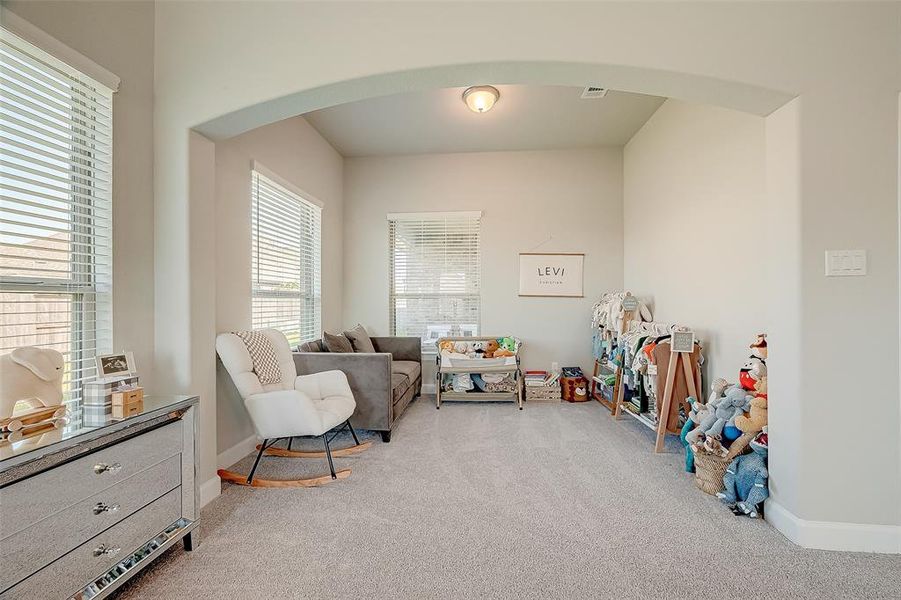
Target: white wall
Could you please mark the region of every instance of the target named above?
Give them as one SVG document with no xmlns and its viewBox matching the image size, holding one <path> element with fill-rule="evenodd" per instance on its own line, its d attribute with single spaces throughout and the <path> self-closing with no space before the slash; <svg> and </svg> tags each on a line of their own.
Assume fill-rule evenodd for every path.
<svg viewBox="0 0 901 600">
<path fill-rule="evenodd" d="M 514 335 L 524 340 L 523 367 L 549 369 L 553 360 L 562 366 L 579 365 L 591 373 L 590 310 L 600 293 L 622 287 L 622 149 L 614 148 L 576 150 L 445 154 L 347 159 L 345 166 L 345 288 L 344 325 L 363 323 L 376 334 L 389 335 L 387 212 L 481 210 L 481 329 L 485 335 Z M 533 251 L 585 253 L 584 298 L 522 298 L 518 296 L 518 253 Z M 433 375 L 426 373 L 425 383 L 431 383 Z"/>
<path fill-rule="evenodd" d="M 143 385 L 153 392 L 154 295 L 153 234 L 153 146 L 154 7 L 152 2 L 44 2 L 10 1 L 2 5 L 45 32 L 118 76 L 121 82 L 113 101 L 113 304 L 114 319 L 113 336 L 114 349 L 133 350 Z"/>
<path fill-rule="evenodd" d="M 768 328 L 775 348 L 796 349 L 780 379 L 771 378 L 771 393 L 799 403 L 796 473 L 774 475 L 774 500 L 784 508 L 791 525 L 826 536 L 808 539 L 782 522 L 778 528 L 799 542 L 822 547 L 848 547 L 845 532 L 856 531 L 871 542 L 901 525 L 901 481 L 899 474 L 899 382 L 896 377 L 823 378 L 823 368 L 836 360 L 835 339 L 847 347 L 872 347 L 872 352 L 842 354 L 843 366 L 848 373 L 897 373 L 899 369 L 898 172 L 898 93 L 901 88 L 901 6 L 896 3 L 706 3 L 702 2 L 608 3 L 430 3 L 172 2 L 156 3 L 155 87 L 156 361 L 173 367 L 172 389 L 201 393 L 206 402 L 216 402 L 193 356 L 211 352 L 207 344 L 216 331 L 195 317 L 204 310 L 203 299 L 191 294 L 191 284 L 214 286 L 213 276 L 180 257 L 189 240 L 215 224 L 186 210 L 195 173 L 202 179 L 210 166 L 188 161 L 189 129 L 206 125 L 234 111 L 247 128 L 338 102 L 427 86 L 462 86 L 478 81 L 577 85 L 600 80 L 613 88 L 742 108 L 766 115 L 779 106 L 772 99 L 799 97 L 791 118 L 767 120 L 768 133 L 796 139 L 796 164 L 782 175 L 788 211 L 798 216 L 783 241 L 792 251 L 784 255 L 768 254 L 767 268 L 777 268 L 793 282 L 767 298 L 770 315 L 788 305 L 800 315 L 797 321 L 772 320 Z M 871 269 L 868 277 L 826 281 L 822 276 L 823 251 L 834 244 L 868 250 Z M 868 411 L 848 411 L 848 397 L 870 400 Z M 850 432 L 856 443 L 827 445 L 821 440 L 844 439 Z M 214 479 L 214 464 L 204 464 L 199 477 Z M 771 369 L 784 358 L 771 356 Z M 828 474 L 841 473 L 839 486 Z M 229 127 L 206 127 L 209 134 Z M 784 450 L 770 449 L 773 460 Z"/>
<path fill-rule="evenodd" d="M 798 443 L 770 450 L 794 470 L 772 474 L 773 498 L 788 516 L 778 527 L 798 542 L 825 547 L 847 547 L 845 532 L 858 531 L 867 540 L 901 524 L 901 427 L 899 394 L 898 139 L 901 40 L 899 3 L 557 3 L 427 3 L 169 2 L 155 4 L 128 2 L 7 2 L 14 10 L 123 78 L 123 87 L 154 76 L 153 141 L 149 137 L 151 95 L 120 96 L 114 143 L 131 176 L 115 175 L 116 202 L 128 203 L 138 217 L 118 229 L 116 245 L 129 244 L 138 260 L 131 266 L 117 253 L 117 281 L 131 283 L 117 298 L 116 344 L 146 352 L 153 339 L 157 390 L 198 393 L 212 421 L 201 419 L 200 479 L 215 481 L 215 390 L 209 296 L 200 291 L 215 289 L 215 248 L 201 245 L 215 236 L 215 214 L 200 187 L 214 188 L 215 154 L 192 147 L 204 145 L 187 131 L 234 111 L 251 127 L 339 101 L 433 85 L 464 85 L 479 81 L 577 85 L 600 80 L 614 88 L 731 106 L 768 114 L 774 93 L 786 100 L 798 95 L 788 113 L 780 110 L 767 119 L 767 140 L 794 159 L 793 165 L 768 164 L 769 193 L 785 201 L 767 220 L 785 234 L 768 251 L 767 267 L 786 281 L 768 300 L 773 345 L 791 355 L 771 355 L 771 391 L 796 402 L 797 422 L 781 421 L 787 415 L 772 408 L 771 427 L 788 426 Z M 865 278 L 823 279 L 823 250 L 836 246 L 868 249 L 871 273 Z M 823 368 L 836 360 L 835 339 L 847 347 L 872 347 L 872 352 L 843 354 L 843 368 L 850 373 L 889 373 L 893 377 L 823 378 Z M 847 411 L 847 398 L 869 398 L 868 411 Z M 155 8 L 155 26 L 127 16 Z M 153 58 L 143 57 L 147 31 L 155 36 Z M 851 434 L 855 444 L 822 444 Z M 151 190 L 154 196 L 153 223 L 146 221 Z M 134 117 L 134 129 L 118 122 L 127 113 Z M 152 146 L 155 157 L 152 173 L 145 160 Z M 805 538 L 803 531 L 821 532 L 826 538 Z M 153 259 L 145 244 L 153 233 Z M 841 473 L 840 485 L 824 474 Z M 152 293 L 155 318 L 147 312 Z M 786 306 L 794 318 L 780 318 Z"/>
<path fill-rule="evenodd" d="M 779 398 L 804 398 L 801 377 L 803 352 L 801 330 L 803 321 L 802 288 L 797 272 L 801 259 L 801 244 L 798 238 L 802 217 L 800 200 L 801 190 L 797 175 L 801 164 L 800 130 L 797 126 L 801 112 L 801 99 L 796 99 L 766 118 L 767 202 L 766 221 L 767 289 L 779 291 L 783 298 L 776 311 L 771 309 L 768 319 L 770 331 L 782 332 L 782 336 L 770 338 L 774 344 L 767 361 L 770 390 L 779 390 Z M 769 482 L 771 498 L 765 509 L 769 520 L 778 519 L 781 507 L 801 505 L 804 501 L 802 496 L 817 476 L 806 471 L 799 465 L 803 457 L 803 439 L 806 434 L 803 418 L 804 403 L 792 401 L 782 402 L 774 400 L 768 404 L 770 458 L 768 465 L 770 476 Z M 786 519 L 783 531 L 792 529 L 791 519 Z M 791 539 L 802 539 L 799 534 Z"/>
<path fill-rule="evenodd" d="M 303 117 L 294 117 L 215 144 L 216 175 L 215 214 L 216 234 L 216 257 L 215 314 L 216 332 L 251 328 L 251 161 L 256 160 L 284 179 L 323 202 L 322 221 L 322 324 L 327 329 L 336 329 L 342 324 L 343 206 L 343 159 Z M 217 379 L 217 452 L 222 453 L 254 434 L 243 404 L 230 380 L 220 367 Z"/>
<path fill-rule="evenodd" d="M 765 119 L 721 108 L 667 100 L 624 148 L 624 220 L 625 288 L 651 302 L 656 320 L 678 323 L 693 328 L 705 347 L 707 383 L 717 376 L 736 382 L 738 371 L 749 355 L 748 346 L 757 333 L 766 330 L 766 304 L 771 290 L 765 277 L 766 217 Z"/>
</svg>

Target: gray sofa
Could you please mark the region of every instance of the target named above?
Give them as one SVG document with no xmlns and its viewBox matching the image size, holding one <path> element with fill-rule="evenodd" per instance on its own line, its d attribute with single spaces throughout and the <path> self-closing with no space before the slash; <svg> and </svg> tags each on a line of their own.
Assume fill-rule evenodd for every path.
<svg viewBox="0 0 901 600">
<path fill-rule="evenodd" d="M 334 370 L 340 370 L 346 374 L 357 405 L 352 420 L 353 426 L 380 432 L 384 442 L 389 442 L 394 425 L 412 400 L 421 393 L 422 382 L 421 353 L 421 339 L 417 337 L 371 337 L 376 353 L 333 353 L 328 351 L 321 340 L 303 343 L 293 355 L 298 375 Z"/>
</svg>

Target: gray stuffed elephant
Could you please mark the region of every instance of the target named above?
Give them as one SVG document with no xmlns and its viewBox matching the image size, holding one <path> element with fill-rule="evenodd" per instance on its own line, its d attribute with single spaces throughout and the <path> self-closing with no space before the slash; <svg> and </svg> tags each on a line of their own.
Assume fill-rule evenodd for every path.
<svg viewBox="0 0 901 600">
<path fill-rule="evenodd" d="M 734 418 L 742 414 L 746 408 L 750 406 L 750 402 L 753 396 L 749 395 L 745 390 L 738 386 L 734 386 L 727 389 L 724 397 L 720 399 L 715 408 L 714 413 L 706 418 L 700 425 L 701 432 L 706 436 L 715 436 L 721 439 L 723 429 L 727 423 L 733 422 Z"/>
<path fill-rule="evenodd" d="M 62 383 L 65 363 L 63 355 L 56 350 L 33 347 L 21 347 L 8 354 L 0 356 L 0 418 L 6 418 L 12 415 L 17 402 L 24 401 L 34 408 L 62 404 Z"/>
</svg>

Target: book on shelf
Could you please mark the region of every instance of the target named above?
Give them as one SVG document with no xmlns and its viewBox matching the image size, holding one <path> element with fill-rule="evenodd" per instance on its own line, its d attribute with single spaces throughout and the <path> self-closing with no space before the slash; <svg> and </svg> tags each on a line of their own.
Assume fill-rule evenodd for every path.
<svg viewBox="0 0 901 600">
<path fill-rule="evenodd" d="M 551 387 L 559 385 L 558 381 L 561 374 L 557 373 L 551 374 L 545 371 L 527 371 L 524 379 L 526 387 Z"/>
</svg>

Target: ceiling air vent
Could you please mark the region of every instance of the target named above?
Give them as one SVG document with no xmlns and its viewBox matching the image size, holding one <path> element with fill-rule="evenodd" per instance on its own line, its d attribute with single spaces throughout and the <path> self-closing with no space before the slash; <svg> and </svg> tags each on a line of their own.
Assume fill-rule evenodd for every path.
<svg viewBox="0 0 901 600">
<path fill-rule="evenodd" d="M 607 95 L 608 89 L 606 88 L 594 86 L 586 86 L 581 95 L 581 99 L 590 99 L 603 98 Z"/>
</svg>

